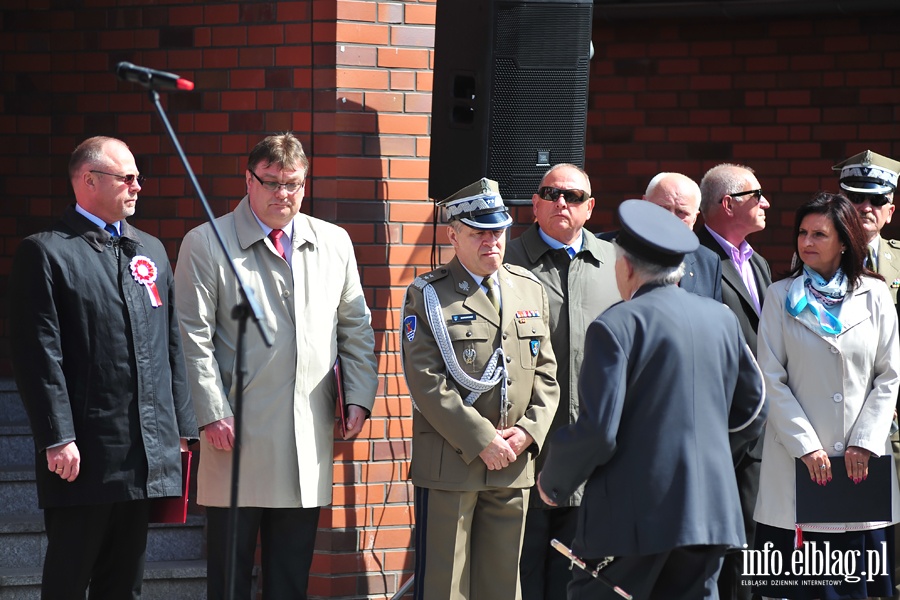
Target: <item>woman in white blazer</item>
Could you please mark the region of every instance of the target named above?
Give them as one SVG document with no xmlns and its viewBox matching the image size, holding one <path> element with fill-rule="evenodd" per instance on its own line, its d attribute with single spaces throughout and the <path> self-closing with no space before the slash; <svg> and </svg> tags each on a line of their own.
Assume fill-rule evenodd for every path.
<svg viewBox="0 0 900 600">
<path fill-rule="evenodd" d="M 801 459 L 811 479 L 820 485 L 829 485 L 833 478 L 832 466 L 841 460 L 854 483 L 867 478 L 869 457 L 892 455 L 889 437 L 898 389 L 900 365 L 896 311 L 889 291 L 881 277 L 864 267 L 865 238 L 857 212 L 843 195 L 820 193 L 798 209 L 794 229 L 798 261 L 788 278 L 774 283 L 768 290 L 759 326 L 758 358 L 764 377 L 770 407 L 765 436 L 758 497 L 754 518 L 759 523 L 754 549 L 767 552 L 769 572 L 744 573 L 754 580 L 754 592 L 765 597 L 799 599 L 893 597 L 892 566 L 877 569 L 866 561 L 875 552 L 893 559 L 893 529 L 887 526 L 900 520 L 900 507 L 895 470 L 892 466 L 892 519 L 880 522 L 795 523 L 795 459 Z M 827 565 L 811 561 L 811 550 L 827 551 Z M 773 559 L 783 560 L 780 574 L 773 569 Z M 840 559 L 842 574 L 835 573 L 834 559 Z M 805 566 L 808 579 L 797 574 Z"/>
</svg>

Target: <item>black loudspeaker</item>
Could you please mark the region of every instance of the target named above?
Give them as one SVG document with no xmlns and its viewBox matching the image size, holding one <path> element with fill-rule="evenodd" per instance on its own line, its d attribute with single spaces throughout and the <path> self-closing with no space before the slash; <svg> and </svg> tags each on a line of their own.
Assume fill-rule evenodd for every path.
<svg viewBox="0 0 900 600">
<path fill-rule="evenodd" d="M 565 162 L 583 167 L 587 110 L 593 0 L 549 0 L 519 1 L 501 0 L 437 0 L 436 17 L 429 196 L 439 201 L 483 176 L 498 181 L 502 198 L 509 203 L 529 202 L 549 166 Z"/>
</svg>

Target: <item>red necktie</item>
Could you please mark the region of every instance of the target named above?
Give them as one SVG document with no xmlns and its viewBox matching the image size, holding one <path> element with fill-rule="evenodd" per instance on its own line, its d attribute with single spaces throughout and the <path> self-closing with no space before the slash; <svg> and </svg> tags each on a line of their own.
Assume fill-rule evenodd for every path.
<svg viewBox="0 0 900 600">
<path fill-rule="evenodd" d="M 282 236 L 284 235 L 284 231 L 280 229 L 274 229 L 269 233 L 269 237 L 273 244 L 275 249 L 282 258 L 286 260 L 286 255 L 281 240 Z"/>
</svg>

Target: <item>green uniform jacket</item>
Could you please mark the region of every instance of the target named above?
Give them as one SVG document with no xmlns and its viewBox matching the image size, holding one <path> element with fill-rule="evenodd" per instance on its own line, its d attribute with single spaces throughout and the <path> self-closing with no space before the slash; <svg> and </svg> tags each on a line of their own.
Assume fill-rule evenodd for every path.
<svg viewBox="0 0 900 600">
<path fill-rule="evenodd" d="M 534 438 L 535 444 L 504 469 L 490 472 L 478 455 L 492 440 L 499 426 L 500 408 L 500 385 L 482 394 L 471 407 L 463 402 L 469 392 L 450 377 L 428 322 L 422 290 L 415 283 L 407 289 L 401 337 L 405 375 L 415 408 L 413 422 L 412 480 L 415 486 L 453 491 L 475 491 L 504 487 L 527 488 L 534 483 L 535 471 L 534 460 L 548 432 L 558 404 L 559 390 L 555 377 L 556 361 L 551 347 L 548 300 L 541 284 L 525 269 L 504 263 L 499 272 L 502 315 L 497 315 L 486 295 L 455 257 L 448 265 L 421 277 L 433 286 L 438 296 L 454 352 L 461 367 L 471 377 L 479 380 L 495 348 L 502 345 L 506 358 L 510 426 L 519 426 Z"/>
</svg>

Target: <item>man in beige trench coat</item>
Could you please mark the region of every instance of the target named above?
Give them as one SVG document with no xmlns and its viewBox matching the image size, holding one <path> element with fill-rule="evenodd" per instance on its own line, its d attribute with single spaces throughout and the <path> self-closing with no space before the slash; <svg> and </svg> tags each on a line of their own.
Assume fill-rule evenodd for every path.
<svg viewBox="0 0 900 600">
<path fill-rule="evenodd" d="M 340 355 L 348 414 L 347 438 L 359 432 L 374 401 L 377 383 L 373 333 L 350 238 L 342 228 L 299 213 L 309 163 L 298 140 L 290 133 L 266 137 L 251 151 L 245 173 L 247 194 L 234 211 L 216 220 L 229 252 L 224 256 L 208 223 L 189 232 L 182 243 L 174 280 L 191 392 L 199 423 L 202 429 L 197 501 L 208 508 L 208 598 L 222 598 L 225 590 L 225 554 L 234 434 L 233 410 L 237 322 L 230 313 L 240 299 L 238 288 L 227 262 L 233 259 L 244 281 L 252 288 L 274 338 L 274 346 L 266 349 L 255 326 L 247 326 L 244 386 L 235 598 L 249 598 L 257 535 L 261 532 L 263 598 L 305 599 L 320 506 L 331 503 L 335 394 L 332 366 Z"/>
</svg>

